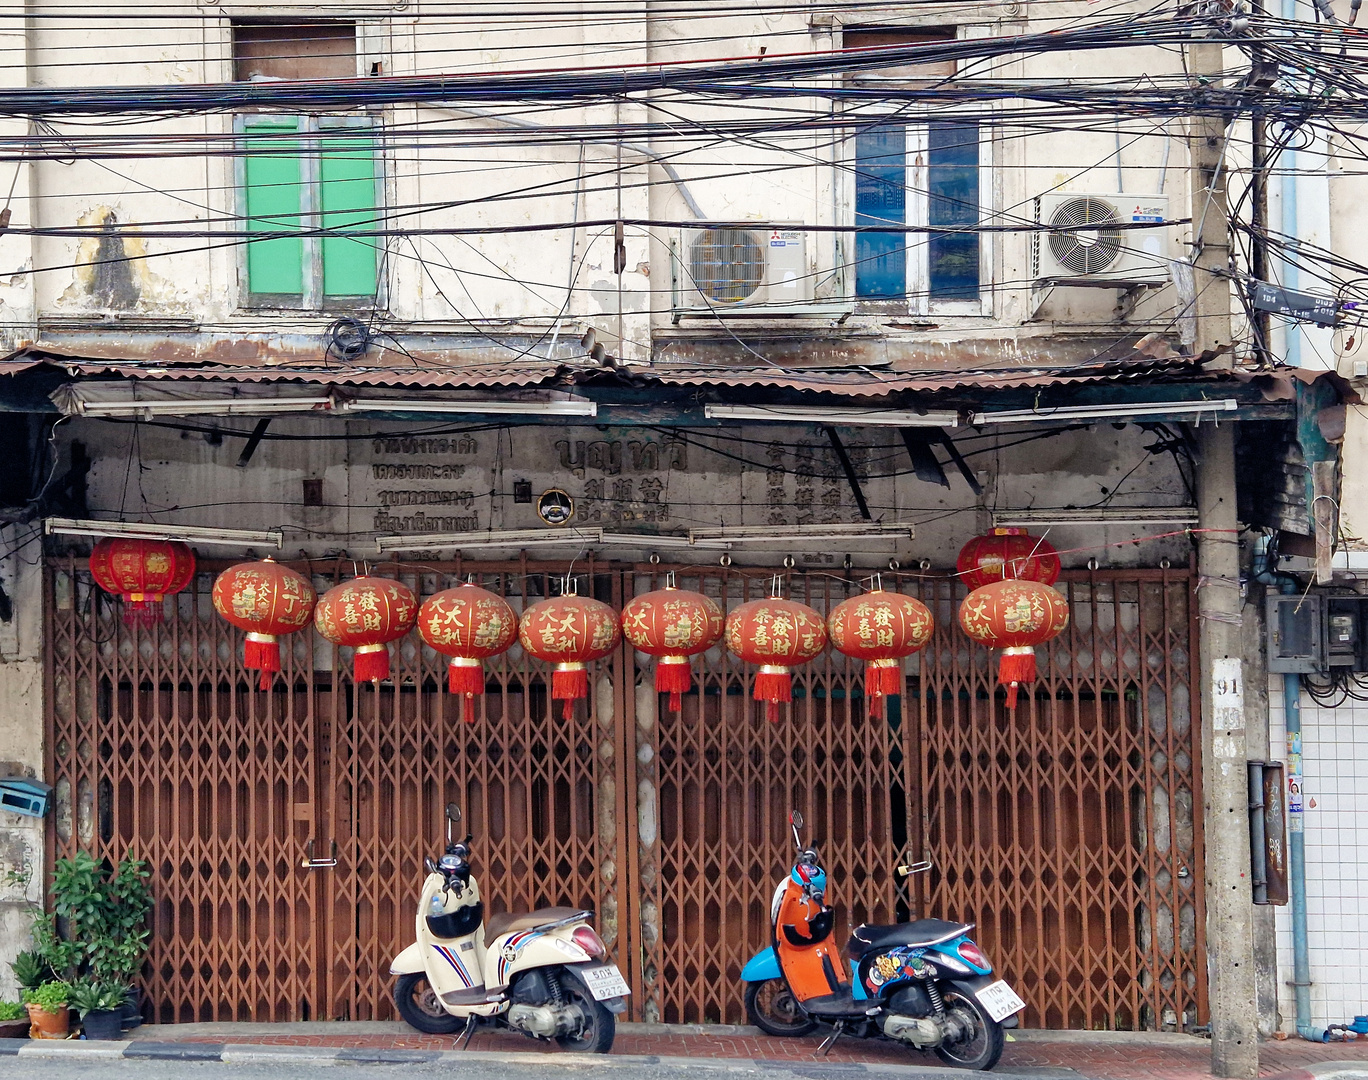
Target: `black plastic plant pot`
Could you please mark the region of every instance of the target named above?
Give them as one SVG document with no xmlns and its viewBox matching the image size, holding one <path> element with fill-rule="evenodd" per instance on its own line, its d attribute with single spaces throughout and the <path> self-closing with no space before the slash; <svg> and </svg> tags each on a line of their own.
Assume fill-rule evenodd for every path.
<svg viewBox="0 0 1368 1080">
<path fill-rule="evenodd" d="M 87 1013 L 82 1019 L 82 1028 L 87 1040 L 113 1041 L 118 1039 L 121 1033 L 123 1009 L 116 1010 L 94 1010 Z"/>
<path fill-rule="evenodd" d="M 120 1013 L 122 1030 L 127 1031 L 140 1026 L 143 1022 L 141 1011 L 142 994 L 139 987 L 134 986 L 129 988 L 125 1002 Z"/>
</svg>

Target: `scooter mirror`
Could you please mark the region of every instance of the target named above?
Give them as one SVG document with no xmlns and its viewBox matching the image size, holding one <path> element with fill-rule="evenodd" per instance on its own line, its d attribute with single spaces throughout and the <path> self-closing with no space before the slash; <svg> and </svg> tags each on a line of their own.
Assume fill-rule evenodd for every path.
<svg viewBox="0 0 1368 1080">
<path fill-rule="evenodd" d="M 453 823 L 458 823 L 461 819 L 461 811 L 457 803 L 451 802 L 445 806 L 445 815 L 448 820 Z"/>
<path fill-rule="evenodd" d="M 796 847 L 801 851 L 803 846 L 799 830 L 802 828 L 804 821 L 802 814 L 796 810 L 791 812 L 790 817 L 790 823 L 794 838 Z"/>
</svg>

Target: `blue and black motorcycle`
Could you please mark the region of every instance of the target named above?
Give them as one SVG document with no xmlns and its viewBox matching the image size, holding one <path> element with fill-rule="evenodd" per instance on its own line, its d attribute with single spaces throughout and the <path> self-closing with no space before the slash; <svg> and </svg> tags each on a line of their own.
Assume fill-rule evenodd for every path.
<svg viewBox="0 0 1368 1080">
<path fill-rule="evenodd" d="M 816 851 L 803 845 L 800 834 L 802 816 L 795 812 L 789 818 L 799 853 L 790 873 L 775 891 L 771 907 L 772 945 L 751 959 L 742 971 L 747 1013 L 753 1024 L 772 1036 L 802 1036 L 825 1024 L 832 1030 L 822 1047 L 827 1050 L 841 1034 L 890 1038 L 923 1051 L 932 1050 L 948 1065 L 973 1070 L 990 1070 L 1001 1058 L 1005 1027 L 1016 1027 L 1016 1014 L 1026 1005 L 1005 981 L 994 977 L 991 963 L 968 935 L 974 926 L 931 918 L 887 926 L 860 925 L 851 935 L 843 959 L 832 940 L 834 913 L 825 903 L 826 875 Z M 897 867 L 902 877 L 931 868 L 929 862 Z"/>
</svg>

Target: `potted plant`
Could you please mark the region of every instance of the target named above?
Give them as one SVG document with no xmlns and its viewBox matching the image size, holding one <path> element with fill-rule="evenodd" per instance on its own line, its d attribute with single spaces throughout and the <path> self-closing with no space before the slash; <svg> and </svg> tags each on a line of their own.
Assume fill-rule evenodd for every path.
<svg viewBox="0 0 1368 1080">
<path fill-rule="evenodd" d="M 71 857 L 57 860 L 53 870 L 52 913 L 35 923 L 33 938 L 55 972 L 70 979 L 84 975 L 104 987 L 122 987 L 125 996 L 121 1006 L 125 1028 L 141 1023 L 138 998 L 131 984 L 141 971 L 150 934 L 145 919 L 152 906 L 145 862 L 125 857 L 111 873 L 103 863 L 82 851 Z"/>
<path fill-rule="evenodd" d="M 34 1039 L 67 1039 L 69 1034 L 68 984 L 62 981 L 54 980 L 45 983 L 35 989 L 23 991 L 22 997 L 27 1009 L 30 1021 L 30 1037 Z"/>
<path fill-rule="evenodd" d="M 91 978 L 82 978 L 69 985 L 68 1004 L 80 1016 L 83 1033 L 88 1040 L 116 1040 L 121 1033 L 123 1008 L 127 995 L 127 988 L 121 984 L 103 983 Z"/>
<path fill-rule="evenodd" d="M 20 1038 L 27 1033 L 29 1022 L 26 1017 L 26 1009 L 20 1002 L 0 1000 L 0 1038 Z"/>
</svg>

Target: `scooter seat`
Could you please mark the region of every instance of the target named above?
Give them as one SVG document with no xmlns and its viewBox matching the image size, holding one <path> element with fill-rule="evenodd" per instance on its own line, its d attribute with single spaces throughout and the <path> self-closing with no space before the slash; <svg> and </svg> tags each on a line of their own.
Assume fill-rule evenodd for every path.
<svg viewBox="0 0 1368 1080">
<path fill-rule="evenodd" d="M 570 907 L 548 907 L 527 913 L 503 912 L 490 916 L 485 923 L 486 942 L 491 942 L 501 935 L 535 928 L 544 924 L 569 918 L 579 913 L 582 909 Z"/>
<path fill-rule="evenodd" d="M 857 960 L 872 952 L 903 945 L 917 947 L 935 944 L 968 932 L 972 927 L 966 924 L 936 919 L 923 919 L 907 923 L 888 925 L 871 925 L 863 924 L 855 928 L 847 945 L 847 953 L 851 959 Z"/>
</svg>

